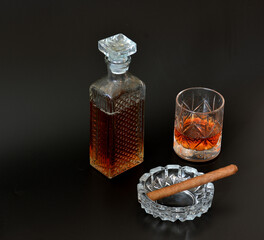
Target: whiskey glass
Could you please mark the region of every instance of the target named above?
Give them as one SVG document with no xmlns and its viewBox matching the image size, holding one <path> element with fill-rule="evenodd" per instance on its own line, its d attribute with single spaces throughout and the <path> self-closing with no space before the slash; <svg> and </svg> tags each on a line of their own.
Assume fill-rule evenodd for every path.
<svg viewBox="0 0 264 240">
<path fill-rule="evenodd" d="M 178 156 L 188 161 L 197 162 L 203 162 L 211 160 L 219 155 L 221 147 L 222 131 L 223 125 L 224 105 L 225 101 L 222 95 L 216 91 L 211 89 L 200 87 L 194 87 L 183 90 L 179 93 L 176 98 L 175 122 L 174 129 L 174 141 L 173 146 L 174 150 Z"/>
</svg>

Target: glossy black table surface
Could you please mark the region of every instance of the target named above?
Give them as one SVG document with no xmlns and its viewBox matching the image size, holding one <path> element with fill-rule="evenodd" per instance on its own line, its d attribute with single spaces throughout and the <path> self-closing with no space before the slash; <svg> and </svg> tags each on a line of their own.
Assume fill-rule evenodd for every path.
<svg viewBox="0 0 264 240">
<path fill-rule="evenodd" d="M 263 217 L 264 211 L 263 176 L 264 162 L 263 158 L 264 84 L 264 14 L 264 1 L 258 1 L 103 1 L 45 1 L 13 1 L 0 2 L 0 113 L 0 240 L 105 239 L 216 239 L 264 239 Z M 130 71 L 145 82 L 147 89 L 145 117 L 145 162 L 110 181 L 89 165 L 89 85 L 107 73 L 103 55 L 97 49 L 97 41 L 120 32 L 124 33 L 138 44 L 138 53 L 133 55 Z M 175 164 L 194 166 L 204 173 L 232 163 L 237 164 L 239 168 L 237 175 L 215 183 L 215 194 L 212 208 L 200 218 L 186 222 L 163 222 L 145 213 L 138 202 L 136 186 L 141 175 L 154 167 Z M 214 89 L 222 93 L 226 100 L 223 135 L 222 151 L 218 158 L 208 163 L 200 164 L 191 164 L 180 159 L 172 149 L 175 102 L 176 93 L 191 86 L 202 86 Z"/>
</svg>

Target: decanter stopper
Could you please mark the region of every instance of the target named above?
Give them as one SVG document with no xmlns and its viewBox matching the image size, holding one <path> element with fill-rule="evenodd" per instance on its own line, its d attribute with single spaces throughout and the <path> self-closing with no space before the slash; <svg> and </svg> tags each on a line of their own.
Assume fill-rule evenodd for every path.
<svg viewBox="0 0 264 240">
<path fill-rule="evenodd" d="M 117 34 L 115 35 L 98 41 L 98 49 L 105 54 L 109 61 L 113 63 L 124 63 L 128 61 L 130 59 L 129 56 L 135 53 L 136 53 L 137 49 L 136 43 L 131 40 L 124 35 L 122 34 Z"/>
</svg>

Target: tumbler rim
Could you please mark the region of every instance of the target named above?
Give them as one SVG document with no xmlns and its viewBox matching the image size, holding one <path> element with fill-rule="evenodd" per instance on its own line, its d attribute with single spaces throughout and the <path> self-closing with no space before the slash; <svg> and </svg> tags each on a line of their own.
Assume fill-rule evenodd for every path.
<svg viewBox="0 0 264 240">
<path fill-rule="evenodd" d="M 194 114 L 208 114 L 215 113 L 223 109 L 224 107 L 225 101 L 224 97 L 220 93 L 215 90 L 209 88 L 203 87 L 190 87 L 192 88 L 187 88 L 179 92 L 176 97 L 176 103 L 178 107 L 182 108 L 186 111 Z M 199 112 L 193 111 L 189 109 L 188 109 L 179 103 L 179 97 L 185 92 L 192 90 L 199 90 L 197 89 L 202 89 L 208 91 L 213 92 L 219 96 L 220 96 L 222 102 L 221 106 L 216 109 L 209 112 Z"/>
</svg>

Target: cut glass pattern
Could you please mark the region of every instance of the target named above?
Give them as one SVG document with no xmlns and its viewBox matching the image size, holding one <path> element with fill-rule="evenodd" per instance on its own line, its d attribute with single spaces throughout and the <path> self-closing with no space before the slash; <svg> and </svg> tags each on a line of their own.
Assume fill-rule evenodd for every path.
<svg viewBox="0 0 264 240">
<path fill-rule="evenodd" d="M 148 173 L 146 173 L 141 177 L 137 186 L 138 194 L 138 200 L 145 212 L 152 215 L 156 218 L 158 217 L 164 220 L 175 222 L 177 220 L 184 221 L 188 220 L 192 220 L 196 217 L 200 217 L 204 213 L 206 213 L 211 206 L 213 198 L 214 192 L 214 185 L 210 183 L 173 195 L 157 201 L 153 201 L 148 198 L 147 193 L 154 190 L 159 189 L 200 175 L 204 173 L 198 172 L 195 168 L 184 166 L 186 167 L 182 167 L 178 165 L 168 165 L 165 167 L 158 167 L 153 169 Z"/>
</svg>

